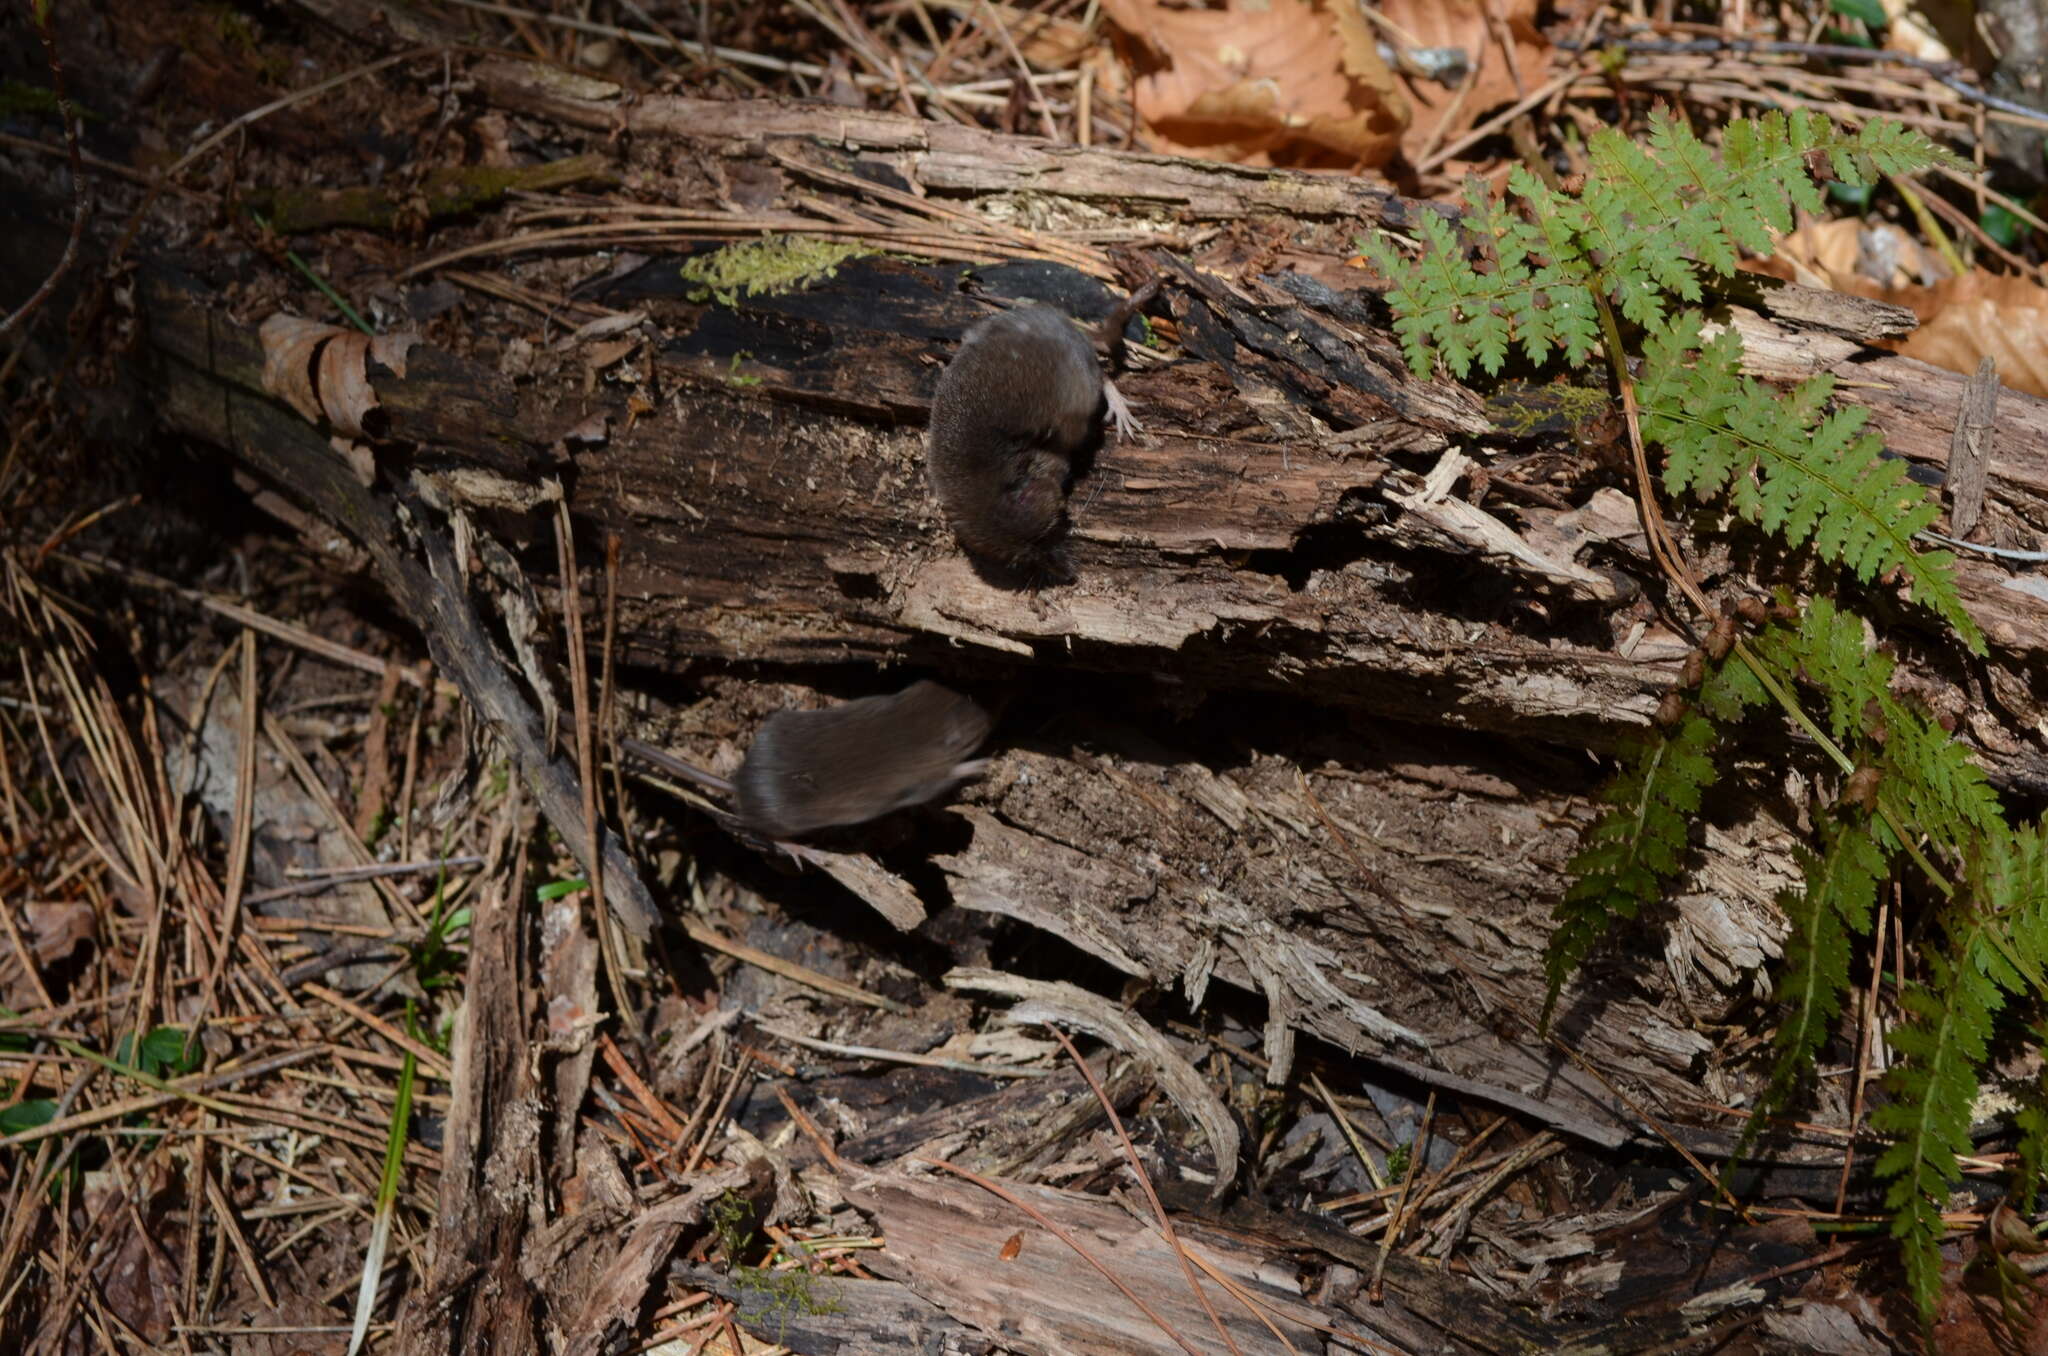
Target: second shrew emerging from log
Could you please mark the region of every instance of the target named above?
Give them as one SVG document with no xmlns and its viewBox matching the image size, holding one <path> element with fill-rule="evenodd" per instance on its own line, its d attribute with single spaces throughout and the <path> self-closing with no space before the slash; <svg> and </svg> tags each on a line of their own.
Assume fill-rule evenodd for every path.
<svg viewBox="0 0 2048 1356">
<path fill-rule="evenodd" d="M 730 781 L 637 740 L 624 740 L 621 745 L 638 757 L 729 797 L 742 828 L 771 841 L 789 840 L 825 829 L 863 823 L 936 798 L 983 771 L 987 761 L 968 758 L 987 736 L 992 723 L 986 711 L 970 698 L 930 681 L 920 681 L 896 694 L 855 699 L 823 710 L 784 710 L 770 717 L 756 736 L 736 776 Z"/>
</svg>

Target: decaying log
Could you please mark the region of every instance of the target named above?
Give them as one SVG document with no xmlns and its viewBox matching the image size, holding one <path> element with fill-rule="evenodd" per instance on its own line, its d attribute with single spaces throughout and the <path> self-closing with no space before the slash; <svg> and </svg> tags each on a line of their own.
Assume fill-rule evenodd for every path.
<svg viewBox="0 0 2048 1356">
<path fill-rule="evenodd" d="M 940 361 L 984 305 L 961 293 L 959 265 L 868 257 L 793 295 L 694 298 L 666 255 L 621 272 L 576 255 L 531 267 L 534 281 L 637 316 L 625 354 L 532 345 L 560 331 L 474 303 L 458 354 L 430 327 L 403 380 L 372 372 L 383 412 L 375 489 L 366 489 L 313 428 L 261 390 L 256 324 L 151 260 L 135 293 L 144 326 L 138 391 L 160 428 L 225 450 L 367 548 L 398 602 L 475 705 L 538 749 L 536 718 L 482 623 L 446 612 L 469 591 L 448 517 L 509 548 L 555 616 L 542 479 L 560 480 L 591 576 L 609 533 L 622 542 L 617 656 L 627 672 L 720 674 L 743 726 L 794 695 L 781 678 L 835 697 L 900 685 L 899 664 L 931 670 L 1017 711 L 991 777 L 964 795 L 936 857 L 953 904 L 1014 917 L 1196 1005 L 1222 984 L 1264 1000 L 1271 1075 L 1283 1076 L 1297 1030 L 1518 1109 L 1601 1144 L 1642 1133 L 1644 1114 L 1712 1133 L 1747 1075 L 1707 1064 L 1714 1043 L 1697 1027 L 1741 1002 L 1774 943 L 1793 836 L 1765 778 L 1753 804 L 1707 826 L 1695 880 L 1660 923 L 1662 963 L 1640 939 L 1595 964 L 1566 1001 L 1564 1031 L 1583 1066 L 1532 1036 L 1547 916 L 1599 770 L 1587 757 L 1647 720 L 1689 643 L 1663 625 L 1620 477 L 1569 511 L 1528 461 L 1570 474 L 1576 490 L 1604 474 L 1556 433 L 1507 431 L 1478 394 L 1408 373 L 1347 254 L 1353 234 L 1428 211 L 1347 180 L 1060 147 L 872 112 L 642 96 L 512 63 L 473 69 L 481 98 L 612 151 L 648 197 L 694 205 L 690 232 L 733 236 L 802 220 L 740 207 L 798 194 L 836 203 L 846 219 L 927 202 L 956 259 L 1038 251 L 1041 262 L 984 270 L 979 285 L 1100 314 L 1110 295 L 1083 275 L 1166 278 L 1155 318 L 1168 343 L 1119 382 L 1150 428 L 1140 441 L 1104 446 L 1074 499 L 1079 583 L 1027 594 L 984 581 L 948 541 L 922 478 L 921 424 Z M 1935 707 L 1956 713 L 2002 785 L 2048 787 L 2039 723 L 2048 612 L 1998 561 L 1966 559 L 1962 588 L 1995 648 L 1982 666 L 1926 640 L 1910 605 L 1888 609 Z M 1806 322 L 1734 313 L 1779 370 L 1822 367 L 1852 379 L 1841 398 L 1870 406 L 1893 451 L 1937 472 L 1945 460 L 1963 380 L 1843 339 L 1871 318 Z M 1981 540 L 2031 547 L 2048 521 L 2048 404 L 2007 392 L 1982 443 L 1990 464 Z M 569 765 L 549 754 L 529 769 L 565 839 L 581 835 Z M 1030 231 L 971 210 L 985 196 L 1023 197 L 1086 228 Z M 707 759 L 736 751 L 647 704 L 645 732 Z M 1264 269 L 1198 241 L 1215 225 L 1269 234 Z M 623 856 L 606 877 L 653 917 Z M 1112 260 L 1092 243 L 1104 222 L 1131 248 Z M 1702 566 L 1726 567 L 1703 535 Z"/>
</svg>

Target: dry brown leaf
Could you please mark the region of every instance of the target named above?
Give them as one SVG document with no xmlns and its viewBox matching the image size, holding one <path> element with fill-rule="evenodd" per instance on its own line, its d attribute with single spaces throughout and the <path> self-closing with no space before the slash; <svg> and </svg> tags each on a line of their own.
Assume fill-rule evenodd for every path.
<svg viewBox="0 0 2048 1356">
<path fill-rule="evenodd" d="M 1896 225 L 1853 217 L 1805 223 L 1779 240 L 1773 256 L 1752 266 L 1757 270 L 1806 285 L 1913 305 L 1900 291 L 1921 288 L 1942 278 L 1943 269 L 1934 255 Z"/>
<path fill-rule="evenodd" d="M 26 930 L 26 936 L 39 964 L 47 965 L 66 958 L 80 945 L 94 937 L 97 917 L 91 904 L 79 901 L 29 902 L 22 909 Z"/>
<path fill-rule="evenodd" d="M 1166 9 L 1158 0 L 1104 0 L 1102 13 L 1116 27 L 1120 49 L 1136 75 L 1132 92 L 1136 108 L 1161 149 L 1246 164 L 1344 168 L 1377 167 L 1392 158 L 1411 117 L 1410 105 L 1377 49 L 1376 38 L 1354 4 L 1312 4 L 1305 0 L 1232 0 L 1226 9 L 1202 11 Z"/>
<path fill-rule="evenodd" d="M 980 22 L 992 11 L 1029 65 L 1041 71 L 1064 70 L 1080 62 L 1097 43 L 1092 25 L 1016 5 L 986 0 L 928 0 L 927 8 L 937 13 L 951 13 L 964 23 Z"/>
<path fill-rule="evenodd" d="M 378 398 L 368 379 L 367 362 L 372 357 L 402 379 L 407 352 L 419 339 L 413 332 L 372 336 L 357 331 L 277 312 L 264 321 L 259 331 L 265 357 L 262 388 L 286 401 L 312 423 L 325 418 L 340 432 L 352 438 L 363 434 L 363 419 L 378 406 Z"/>
<path fill-rule="evenodd" d="M 1937 283 L 1931 288 L 1902 289 L 1886 294 L 1885 299 L 1912 307 L 1922 318 L 1922 326 L 1895 347 L 1901 354 L 1966 375 L 1974 371 L 1983 356 L 1994 358 L 2001 385 L 2033 395 L 2048 397 L 2048 289 L 2024 278 L 1978 272 Z"/>
<path fill-rule="evenodd" d="M 1924 0 L 1882 0 L 1890 22 L 1885 29 L 1882 45 L 1885 49 L 1933 63 L 1955 60 L 1956 50 L 1966 50 L 1974 46 L 1974 6 L 1958 3 L 1927 4 Z"/>
<path fill-rule="evenodd" d="M 176 1258 L 182 1247 L 183 1230 L 168 1214 L 169 1197 L 163 1186 L 161 1169 L 151 1169 L 139 1180 L 122 1168 L 89 1175 L 85 1204 L 88 1218 L 99 1218 L 103 1211 L 110 1217 L 109 1237 L 100 1239 L 93 1252 L 92 1272 L 102 1304 L 153 1345 L 168 1345 L 171 1316 L 177 1312 L 180 1287 Z M 124 1201 L 134 1201 L 138 1208 L 124 1208 Z"/>
<path fill-rule="evenodd" d="M 1792 281 L 1907 306 L 1919 317 L 1920 327 L 1902 341 L 1884 345 L 1909 357 L 1968 376 L 1987 355 L 1995 361 L 2000 382 L 2007 388 L 2048 397 L 2048 289 L 2022 277 L 1976 272 L 1960 278 L 1939 278 L 1940 264 L 1917 241 L 1893 225 L 1849 218 L 1805 224 L 1781 240 L 1775 255 L 1750 267 Z M 1930 286 L 1921 283 L 1930 276 L 1938 277 Z"/>
<path fill-rule="evenodd" d="M 1377 11 L 1419 48 L 1458 48 L 1471 59 L 1470 89 L 1459 99 L 1456 89 L 1418 81 L 1411 86 L 1419 107 L 1404 141 L 1412 157 L 1429 144 L 1442 145 L 1468 131 L 1491 112 L 1522 97 L 1548 79 L 1549 43 L 1536 26 L 1537 0 L 1494 0 L 1492 8 L 1505 26 L 1515 61 L 1512 68 L 1487 17 L 1483 0 L 1382 0 Z"/>
<path fill-rule="evenodd" d="M 21 912 L 23 939 L 39 971 L 68 958 L 77 948 L 95 936 L 96 917 L 92 904 L 76 901 L 27 902 Z M 18 951 L 0 941 L 0 1006 L 18 1011 L 37 1007 L 44 999 L 30 980 Z"/>
</svg>

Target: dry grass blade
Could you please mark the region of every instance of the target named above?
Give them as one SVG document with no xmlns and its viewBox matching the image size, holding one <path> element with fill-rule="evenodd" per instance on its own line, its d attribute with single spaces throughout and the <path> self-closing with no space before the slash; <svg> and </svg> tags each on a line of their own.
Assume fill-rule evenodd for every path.
<svg viewBox="0 0 2048 1356">
<path fill-rule="evenodd" d="M 1257 1296 L 1248 1292 L 1235 1280 L 1197 1252 L 1191 1252 L 1189 1256 L 1195 1265 L 1248 1309 L 1254 1312 L 1269 1329 L 1277 1332 L 1272 1315 Z M 1341 1329 L 1298 1317 L 1304 1325 L 1373 1353 L 1384 1353 L 1388 1356 L 1410 1356 L 1406 1352 L 1350 1329 Z"/>
<path fill-rule="evenodd" d="M 584 838 L 589 847 L 586 871 L 604 968 L 620 1019 L 636 1036 L 642 1029 L 624 978 L 626 965 L 621 941 L 606 903 L 603 867 L 605 833 L 598 809 L 600 774 L 596 756 L 591 695 L 581 593 L 573 533 L 566 496 L 556 496 L 555 526 L 571 692 L 577 772 L 582 807 Z"/>
<path fill-rule="evenodd" d="M 348 1350 L 349 1356 L 356 1356 L 365 1341 L 390 1238 L 409 1124 L 415 1074 L 414 1055 L 408 1050 L 399 1078 L 371 1237 L 366 1252 Z"/>
<path fill-rule="evenodd" d="M 1310 1073 L 1311 1085 L 1340 1129 L 1353 1153 L 1377 1188 L 1384 1190 L 1387 1184 L 1378 1164 L 1362 1144 L 1359 1130 L 1317 1074 Z"/>
<path fill-rule="evenodd" d="M 187 588 L 143 570 L 92 554 L 57 553 L 54 558 L 92 571 L 112 573 L 152 589 L 167 592 L 194 603 L 231 620 L 323 658 L 382 677 L 390 662 L 229 600 L 195 589 Z M 416 686 L 430 686 L 439 694 L 452 697 L 461 695 L 454 684 L 446 682 L 431 683 L 424 669 L 399 668 L 400 679 Z"/>
<path fill-rule="evenodd" d="M 242 684 L 238 725 L 237 774 L 232 835 L 227 864 L 228 873 L 219 935 L 215 939 L 217 952 L 204 984 L 196 1025 L 203 1025 L 214 1008 L 219 980 L 238 930 L 254 826 L 254 793 L 258 712 L 257 651 L 254 631 L 242 633 Z"/>
</svg>

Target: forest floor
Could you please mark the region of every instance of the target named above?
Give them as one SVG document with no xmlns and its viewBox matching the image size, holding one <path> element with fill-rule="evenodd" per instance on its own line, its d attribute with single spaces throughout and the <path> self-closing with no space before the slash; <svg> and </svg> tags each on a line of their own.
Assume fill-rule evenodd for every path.
<svg viewBox="0 0 2048 1356">
<path fill-rule="evenodd" d="M 1918 1340 L 1881 1217 L 1844 1199 L 1876 1146 L 1851 1134 L 1735 1214 L 1713 1170 L 1673 1142 L 1592 1143 L 1524 1111 L 1310 1039 L 1277 1051 L 1262 1001 L 1219 982 L 1195 1006 L 1018 917 L 947 906 L 939 860 L 965 838 L 961 807 L 925 806 L 880 828 L 851 884 L 735 837 L 699 796 L 618 756 L 620 694 L 728 770 L 795 665 L 638 665 L 613 639 L 619 572 L 585 568 L 576 607 L 602 641 L 572 658 L 557 617 L 535 624 L 537 667 L 568 676 L 548 732 L 665 913 L 644 940 L 597 896 L 577 852 L 353 543 L 291 500 L 109 398 L 138 321 L 126 288 L 146 255 L 225 260 L 212 301 L 233 315 L 412 316 L 437 347 L 519 380 L 611 381 L 635 351 L 566 357 L 562 336 L 607 343 L 583 254 L 509 258 L 552 222 L 550 190 L 628 202 L 636 185 L 589 145 L 467 98 L 477 62 L 513 55 L 659 94 L 823 100 L 1060 141 L 1292 168 L 1364 168 L 1407 196 L 1450 200 L 1463 178 L 1502 179 L 1530 138 L 1569 161 L 1588 130 L 1681 96 L 1703 118 L 1793 101 L 1844 117 L 1905 110 L 1927 128 L 1983 127 L 1983 107 L 1923 64 L 1868 69 L 1734 44 L 1728 23 L 1651 22 L 1622 4 L 1379 4 L 1394 63 L 1286 119 L 1241 106 L 1205 134 L 1190 91 L 1132 81 L 1135 54 L 1180 52 L 1184 79 L 1218 31 L 1151 3 L 424 4 L 421 17 L 346 2 L 163 8 L 57 4 L 50 33 L 83 125 L 84 253 L 96 300 L 62 289 L 25 324 L 65 365 L 31 375 L 21 346 L 0 348 L 8 443 L 0 469 L 0 844 L 0 1351 L 55 1352 L 776 1352 L 1887 1351 Z M 1783 273 L 1938 312 L 1989 296 L 1999 306 L 1915 340 L 1928 362 L 2024 368 L 2033 301 L 1983 268 L 2036 285 L 2042 241 L 2020 201 L 1902 207 L 1815 223 Z M 2038 1295 L 1999 1306 L 1972 1287 L 1970 1229 L 1998 1226 L 1986 1192 L 1958 1202 L 1940 1351 L 2024 1343 Z M 0 111 L 7 192 L 68 229 L 72 163 L 60 123 L 26 96 Z M 1460 797 L 1516 794 L 1451 768 L 1373 830 L 1384 840 L 1433 842 Z M 1729 6 L 1789 43 L 1860 41 L 1859 5 Z M 52 74 L 27 5 L 8 14 L 4 96 L 47 90 Z M 455 211 L 429 168 L 549 164 L 560 177 L 499 181 Z M 1884 277 L 1851 281 L 1873 232 L 1900 243 L 1938 218 L 1952 234 Z M 1263 76 L 1322 99 L 1313 52 L 1258 57 L 1268 19 L 1236 17 Z M 1182 796 L 1212 838 L 1254 814 L 1164 775 L 1129 796 Z M 514 346 L 466 333 L 462 296 L 523 317 Z M 1252 737 L 1209 709 L 1205 737 L 1258 775 Z M 1030 784 L 1015 764 L 960 797 L 970 809 Z M 888 879 L 917 896 L 918 923 L 899 931 L 885 913 Z M 1473 74 L 1452 87 L 1415 72 L 1456 48 Z M 1055 698 L 1026 693 L 1006 718 L 1056 721 Z M 1876 1075 L 1868 1029 L 1850 1023 L 1846 1057 Z M 1342 838 L 1312 790 L 1303 833 Z M 1286 250 L 1261 224 L 1238 236 L 1245 255 Z M 1625 71 L 1596 54 L 1624 37 L 1644 45 Z M 349 218 L 322 192 L 362 184 Z M 1974 261 L 1941 283 L 1934 255 Z"/>
</svg>

